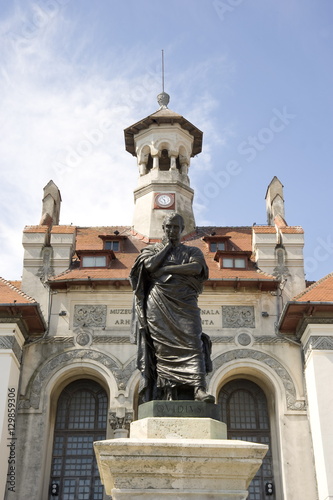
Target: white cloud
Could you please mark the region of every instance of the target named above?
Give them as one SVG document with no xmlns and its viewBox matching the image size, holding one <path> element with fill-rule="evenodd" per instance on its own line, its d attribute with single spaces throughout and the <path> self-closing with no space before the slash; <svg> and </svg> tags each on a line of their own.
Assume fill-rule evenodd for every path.
<svg viewBox="0 0 333 500">
<path fill-rule="evenodd" d="M 160 81 L 159 64 L 155 63 L 142 68 L 142 62 L 147 60 L 148 50 L 141 46 L 119 53 L 108 53 L 108 63 L 96 62 L 93 68 L 86 67 L 80 62 L 85 49 L 89 47 L 90 40 L 86 33 L 75 41 L 75 54 L 70 52 L 72 34 L 76 27 L 67 21 L 61 8 L 52 14 L 43 14 L 38 6 L 32 5 L 31 9 L 24 12 L 17 8 L 13 14 L 0 25 L 6 48 L 2 55 L 2 74 L 0 112 L 2 117 L 0 153 L 1 161 L 1 235 L 3 243 L 0 273 L 7 279 L 19 278 L 21 271 L 21 232 L 25 224 L 39 224 L 41 212 L 42 189 L 51 178 L 58 186 L 62 195 L 61 223 L 79 225 L 131 224 L 133 209 L 133 193 L 137 180 L 136 160 L 124 150 L 123 129 L 157 109 L 154 104 Z M 182 108 L 191 110 L 187 118 L 208 134 L 214 130 L 210 115 L 216 102 L 206 93 L 189 107 L 190 95 Z M 210 144 L 207 140 L 200 162 L 200 168 L 210 168 Z M 195 79 L 206 79 L 209 63 L 205 61 L 204 70 L 196 73 Z M 179 85 L 189 76 L 190 69 L 182 74 Z"/>
</svg>

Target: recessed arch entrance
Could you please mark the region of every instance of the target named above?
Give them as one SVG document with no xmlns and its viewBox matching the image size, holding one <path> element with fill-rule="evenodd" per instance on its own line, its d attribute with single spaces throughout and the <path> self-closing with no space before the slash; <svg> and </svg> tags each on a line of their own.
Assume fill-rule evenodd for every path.
<svg viewBox="0 0 333 500">
<path fill-rule="evenodd" d="M 269 450 L 263 461 L 263 463 L 250 485 L 248 500 L 264 500 L 267 498 L 265 489 L 268 483 L 274 484 L 273 471 L 273 466 L 270 423 L 268 407 L 266 396 L 261 387 L 251 380 L 244 378 L 234 378 L 223 385 L 218 394 L 218 401 L 222 410 L 222 421 L 226 423 L 228 431 L 228 439 L 233 439 L 242 440 L 269 445 Z M 274 500 L 274 494 L 269 497 Z"/>
<path fill-rule="evenodd" d="M 59 497 L 63 500 L 103 500 L 103 487 L 100 480 L 92 442 L 106 439 L 106 433 L 108 406 L 108 399 L 106 391 L 97 381 L 90 379 L 77 379 L 64 387 L 58 399 L 55 420 L 50 482 L 58 484 L 59 490 Z M 54 497 L 49 496 L 50 500 Z"/>
</svg>

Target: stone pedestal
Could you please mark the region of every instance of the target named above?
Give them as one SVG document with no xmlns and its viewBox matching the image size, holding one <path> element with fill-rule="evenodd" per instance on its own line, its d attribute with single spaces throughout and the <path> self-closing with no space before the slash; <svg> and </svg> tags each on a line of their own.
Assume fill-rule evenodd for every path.
<svg viewBox="0 0 333 500">
<path fill-rule="evenodd" d="M 198 419 L 192 418 L 172 418 L 174 417 L 164 418 L 161 417 L 157 418 L 146 418 L 132 422 L 130 429 L 131 438 L 146 439 L 185 439 L 227 439 L 227 431 L 226 424 L 210 418 L 202 418 Z"/>
<path fill-rule="evenodd" d="M 268 448 L 266 445 L 226 439 L 226 427 L 224 423 L 208 418 L 148 417 L 131 423 L 130 438 L 101 441 L 94 444 L 101 478 L 107 494 L 112 496 L 113 500 L 168 499 L 183 500 L 245 500 L 248 494 L 247 488 L 260 466 Z"/>
</svg>

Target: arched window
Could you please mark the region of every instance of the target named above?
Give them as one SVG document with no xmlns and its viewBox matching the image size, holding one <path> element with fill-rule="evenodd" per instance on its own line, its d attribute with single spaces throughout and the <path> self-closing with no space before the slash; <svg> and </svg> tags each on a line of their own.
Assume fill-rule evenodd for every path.
<svg viewBox="0 0 333 500">
<path fill-rule="evenodd" d="M 57 406 L 51 472 L 51 482 L 59 485 L 59 499 L 64 500 L 103 500 L 103 487 L 101 483 L 94 453 L 93 446 L 94 441 L 106 439 L 107 409 L 107 395 L 104 389 L 97 383 L 91 380 L 79 380 L 69 384 L 62 392 L 59 398 Z M 50 500 L 55 498 L 50 496 Z"/>
<path fill-rule="evenodd" d="M 169 153 L 167 149 L 163 149 L 161 152 L 159 160 L 159 170 L 164 171 L 168 171 L 170 168 L 171 163 L 170 160 Z"/>
<path fill-rule="evenodd" d="M 153 166 L 153 159 L 151 154 L 149 152 L 148 159 L 146 169 L 148 173 L 152 168 Z"/>
<path fill-rule="evenodd" d="M 243 379 L 237 379 L 226 384 L 220 391 L 218 401 L 222 408 L 222 420 L 227 424 L 228 434 L 228 439 L 236 439 L 265 444 L 269 445 L 269 451 L 264 459 L 261 467 L 250 485 L 248 500 L 267 500 L 265 493 L 265 485 L 273 480 L 271 441 L 269 419 L 266 396 L 260 387 L 251 381 Z M 273 495 L 268 498 L 274 500 L 275 496 Z"/>
</svg>

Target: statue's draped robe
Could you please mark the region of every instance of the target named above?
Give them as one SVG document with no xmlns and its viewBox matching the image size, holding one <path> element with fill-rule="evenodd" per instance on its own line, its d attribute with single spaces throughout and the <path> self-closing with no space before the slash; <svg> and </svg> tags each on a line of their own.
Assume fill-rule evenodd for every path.
<svg viewBox="0 0 333 500">
<path fill-rule="evenodd" d="M 181 274 L 165 274 L 158 278 L 148 272 L 145 266 L 145 261 L 153 256 L 164 247 L 160 242 L 144 249 L 136 260 L 131 272 L 131 280 L 134 291 L 134 301 L 132 325 L 132 340 L 138 344 L 138 367 L 143 376 L 140 391 L 146 401 L 154 398 L 154 392 L 156 388 L 173 387 L 181 385 L 205 387 L 205 377 L 207 369 L 207 337 L 203 345 L 200 311 L 197 304 L 197 298 L 202 289 L 202 284 L 208 277 L 208 270 L 203 254 L 198 248 L 186 246 L 182 244 L 172 248 L 160 266 L 177 265 L 192 263 L 199 263 L 201 267 L 200 275 L 192 276 Z"/>
</svg>

